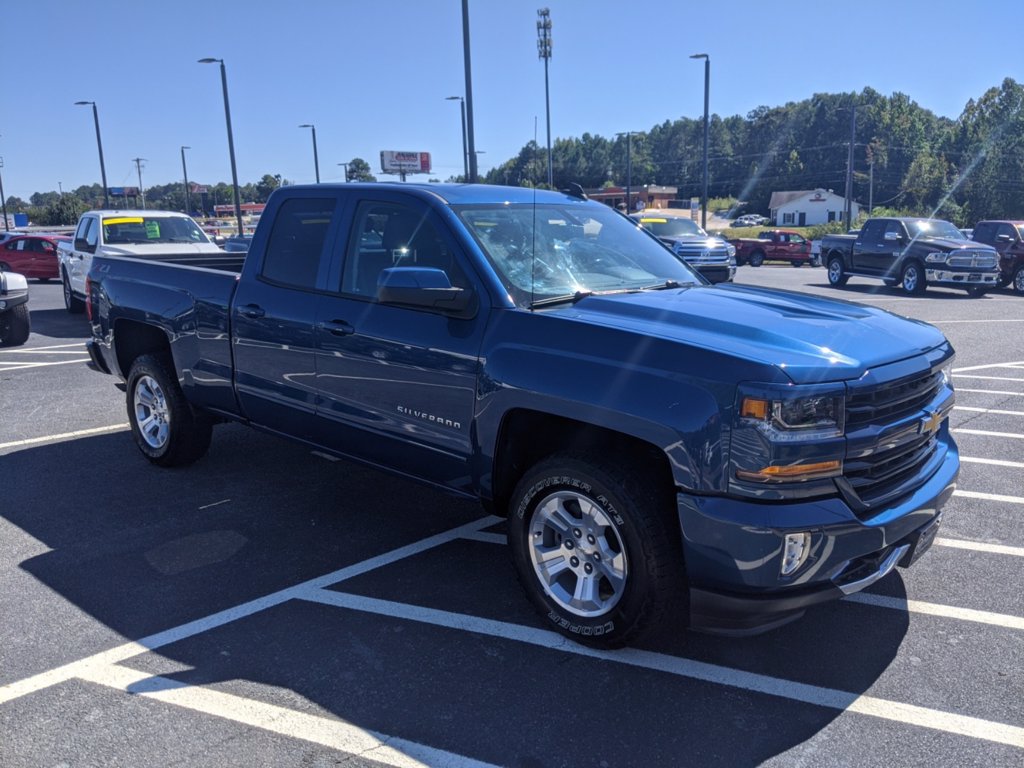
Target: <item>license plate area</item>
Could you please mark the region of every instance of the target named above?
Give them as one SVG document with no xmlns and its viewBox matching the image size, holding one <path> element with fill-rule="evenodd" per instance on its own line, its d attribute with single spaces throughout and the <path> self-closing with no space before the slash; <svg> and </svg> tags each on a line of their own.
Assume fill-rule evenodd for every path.
<svg viewBox="0 0 1024 768">
<path fill-rule="evenodd" d="M 904 539 L 902 543 L 909 543 L 911 547 L 898 562 L 899 567 L 907 568 L 914 564 L 932 545 L 939 529 L 941 518 L 941 513 L 933 521 Z"/>
</svg>

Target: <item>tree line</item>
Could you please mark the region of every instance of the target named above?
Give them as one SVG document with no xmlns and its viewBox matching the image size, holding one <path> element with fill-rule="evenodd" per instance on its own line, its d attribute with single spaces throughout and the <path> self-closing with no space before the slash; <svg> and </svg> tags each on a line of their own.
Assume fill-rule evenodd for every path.
<svg viewBox="0 0 1024 768">
<path fill-rule="evenodd" d="M 901 92 L 886 96 L 868 87 L 857 93 L 816 94 L 807 99 L 775 107 L 761 106 L 744 116 L 712 116 L 709 124 L 708 197 L 737 199 L 746 203 L 744 211 L 767 213 L 771 192 L 823 188 L 844 194 L 849 146 L 853 136 L 852 196 L 860 203 L 916 215 L 935 215 L 968 227 L 980 218 L 1024 218 L 1024 86 L 1009 78 L 969 102 L 956 120 L 935 115 Z M 557 139 L 552 146 L 553 179 L 556 189 L 575 183 L 585 187 L 660 185 L 677 187 L 680 199 L 700 196 L 703 176 L 703 119 L 669 119 L 645 131 L 607 138 L 585 132 L 580 138 Z M 77 220 L 76 210 L 102 205 L 102 190 L 95 184 L 62 196 L 54 192 L 33 195 L 29 202 L 8 198 L 8 211 L 26 210 L 36 223 L 63 223 Z M 481 180 L 485 183 L 542 187 L 546 178 L 546 149 L 531 140 L 512 158 L 491 169 Z M 185 210 L 183 186 L 179 183 L 147 188 L 146 201 L 154 206 Z M 273 189 L 288 181 L 268 173 L 260 181 L 240 188 L 243 201 L 264 202 Z M 347 169 L 354 180 L 375 180 L 366 162 L 355 157 Z M 221 182 L 208 188 L 214 202 L 231 202 L 231 185 Z"/>
</svg>

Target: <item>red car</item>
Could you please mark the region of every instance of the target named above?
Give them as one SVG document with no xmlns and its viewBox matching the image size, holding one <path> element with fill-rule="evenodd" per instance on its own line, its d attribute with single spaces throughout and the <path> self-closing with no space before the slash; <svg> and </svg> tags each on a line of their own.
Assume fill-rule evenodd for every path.
<svg viewBox="0 0 1024 768">
<path fill-rule="evenodd" d="M 22 274 L 27 278 L 36 278 L 43 282 L 60 277 L 57 253 L 57 243 L 63 240 L 70 242 L 71 238 L 51 235 L 23 235 L 6 240 L 0 247 L 0 271 L 8 271 Z"/>
<path fill-rule="evenodd" d="M 795 267 L 811 263 L 811 243 L 800 234 L 794 231 L 778 229 L 761 231 L 756 238 L 741 238 L 728 241 L 736 248 L 736 257 L 737 265 L 749 264 L 754 267 L 760 267 L 767 260 L 777 260 L 788 261 Z"/>
</svg>

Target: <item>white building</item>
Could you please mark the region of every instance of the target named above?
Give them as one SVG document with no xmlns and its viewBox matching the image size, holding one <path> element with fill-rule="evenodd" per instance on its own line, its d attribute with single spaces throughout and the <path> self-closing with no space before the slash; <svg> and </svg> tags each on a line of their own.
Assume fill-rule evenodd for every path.
<svg viewBox="0 0 1024 768">
<path fill-rule="evenodd" d="M 807 191 L 781 191 L 772 193 L 769 204 L 771 220 L 778 226 L 808 226 L 843 220 L 845 205 L 845 197 L 824 189 L 816 189 Z M 857 202 L 851 201 L 852 220 L 856 221 L 861 207 Z"/>
</svg>

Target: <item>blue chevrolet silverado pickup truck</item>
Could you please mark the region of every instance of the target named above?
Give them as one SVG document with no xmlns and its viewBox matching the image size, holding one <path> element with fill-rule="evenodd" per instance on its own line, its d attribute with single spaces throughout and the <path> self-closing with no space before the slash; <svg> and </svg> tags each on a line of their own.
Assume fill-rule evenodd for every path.
<svg viewBox="0 0 1024 768">
<path fill-rule="evenodd" d="M 673 610 L 685 612 L 693 629 L 751 635 L 797 618 L 813 604 L 856 592 L 915 560 L 931 543 L 959 472 L 958 451 L 950 433 L 952 347 L 936 328 L 858 304 L 731 284 L 711 286 L 634 221 L 579 194 L 491 186 L 384 184 L 294 186 L 273 192 L 247 254 L 96 258 L 89 275 L 87 301 L 93 336 L 88 345 L 93 368 L 121 377 L 134 441 L 149 461 L 162 466 L 189 464 L 207 452 L 216 422 L 236 421 L 473 498 L 506 518 L 511 554 L 526 592 L 550 626 L 582 642 L 611 648 L 634 640 Z"/>
</svg>

